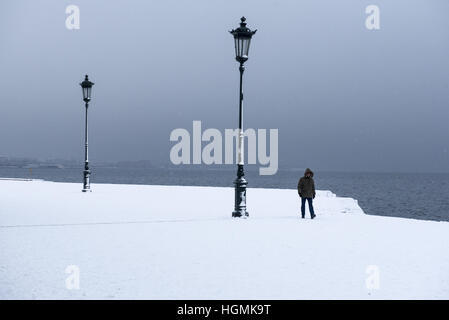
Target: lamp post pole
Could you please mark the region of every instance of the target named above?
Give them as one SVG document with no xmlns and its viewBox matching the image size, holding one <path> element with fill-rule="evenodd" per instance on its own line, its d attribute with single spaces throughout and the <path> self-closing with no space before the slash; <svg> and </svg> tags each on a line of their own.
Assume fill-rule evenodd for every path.
<svg viewBox="0 0 449 320">
<path fill-rule="evenodd" d="M 237 177 L 234 182 L 235 188 L 235 199 L 234 210 L 232 214 L 233 217 L 248 217 L 249 215 L 246 209 L 246 190 L 247 182 L 244 176 L 244 170 L 243 151 L 244 147 L 243 142 L 244 142 L 243 123 L 243 74 L 245 69 L 244 62 L 240 62 L 240 66 L 239 69 L 240 73 L 239 108 L 239 130 L 238 153 L 238 162 Z"/>
<path fill-rule="evenodd" d="M 244 146 L 243 119 L 243 76 L 245 69 L 244 63 L 248 60 L 248 53 L 251 39 L 257 30 L 251 31 L 246 25 L 246 17 L 241 17 L 240 27 L 229 32 L 234 36 L 236 60 L 239 62 L 240 79 L 239 94 L 239 128 L 238 151 L 238 162 L 237 177 L 234 182 L 235 188 L 235 197 L 234 210 L 232 213 L 232 217 L 240 217 L 245 218 L 249 216 L 246 205 L 246 192 L 247 182 L 244 176 L 244 162 L 243 158 Z"/>
<path fill-rule="evenodd" d="M 89 103 L 91 99 L 91 91 L 94 84 L 93 82 L 89 81 L 87 74 L 84 81 L 80 84 L 82 88 L 83 98 L 84 103 L 85 101 L 85 155 L 84 160 L 83 183 L 83 187 L 82 192 L 86 192 L 91 191 L 90 186 L 90 174 L 91 172 L 89 168 L 88 153 L 88 111 Z"/>
<path fill-rule="evenodd" d="M 85 103 L 85 154 L 84 161 L 83 182 L 83 187 L 82 191 L 85 192 L 90 191 L 90 173 L 88 159 L 88 105 L 89 107 L 87 100 Z"/>
</svg>

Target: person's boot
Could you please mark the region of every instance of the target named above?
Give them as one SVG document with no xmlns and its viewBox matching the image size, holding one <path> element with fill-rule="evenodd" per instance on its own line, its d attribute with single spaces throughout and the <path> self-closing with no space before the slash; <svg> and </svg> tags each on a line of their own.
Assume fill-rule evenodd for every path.
<svg viewBox="0 0 449 320">
<path fill-rule="evenodd" d="M 311 215 L 311 219 L 313 219 L 317 216 L 314 214 L 313 214 Z"/>
<path fill-rule="evenodd" d="M 304 215 L 301 216 L 303 220 L 305 217 Z"/>
</svg>

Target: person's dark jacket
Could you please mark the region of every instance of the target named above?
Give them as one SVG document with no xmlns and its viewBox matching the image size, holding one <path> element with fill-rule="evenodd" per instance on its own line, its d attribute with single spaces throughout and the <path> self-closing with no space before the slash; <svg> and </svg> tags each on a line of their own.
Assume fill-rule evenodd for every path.
<svg viewBox="0 0 449 320">
<path fill-rule="evenodd" d="M 305 171 L 304 176 L 299 179 L 298 186 L 298 193 L 301 198 L 314 198 L 315 196 L 315 187 L 313 177 L 313 173 L 308 167 Z M 310 177 L 306 177 L 306 176 L 309 172 L 310 173 Z"/>
</svg>

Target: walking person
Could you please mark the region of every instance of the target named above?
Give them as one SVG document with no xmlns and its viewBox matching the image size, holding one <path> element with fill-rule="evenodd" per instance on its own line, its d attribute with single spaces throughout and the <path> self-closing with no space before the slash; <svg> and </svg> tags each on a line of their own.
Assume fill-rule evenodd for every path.
<svg viewBox="0 0 449 320">
<path fill-rule="evenodd" d="M 316 215 L 315 216 L 313 205 L 313 200 L 316 194 L 315 191 L 315 186 L 313 178 L 313 172 L 308 167 L 305 171 L 304 176 L 300 178 L 297 187 L 299 196 L 301 197 L 301 215 L 304 220 L 305 216 L 305 203 L 307 199 L 311 219 L 314 219 Z"/>
</svg>

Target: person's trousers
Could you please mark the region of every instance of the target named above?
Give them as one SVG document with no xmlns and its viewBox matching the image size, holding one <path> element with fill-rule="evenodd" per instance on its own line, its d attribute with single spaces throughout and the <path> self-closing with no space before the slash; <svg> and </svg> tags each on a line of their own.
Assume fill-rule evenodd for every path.
<svg viewBox="0 0 449 320">
<path fill-rule="evenodd" d="M 306 200 L 307 200 L 309 208 L 310 215 L 312 216 L 316 215 L 314 213 L 313 203 L 313 199 L 311 198 L 306 198 L 302 197 L 301 200 L 301 213 L 303 218 L 305 215 L 305 204 Z"/>
</svg>

